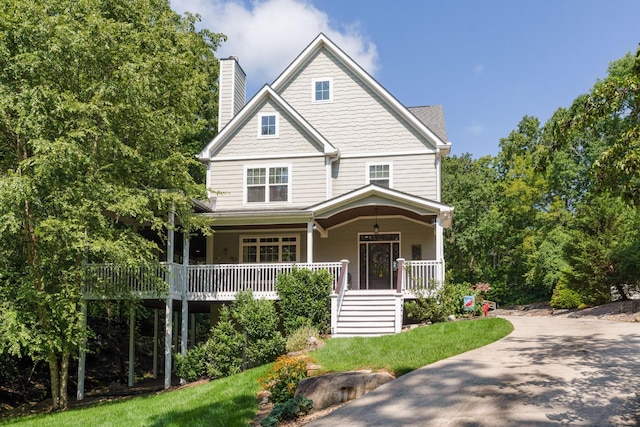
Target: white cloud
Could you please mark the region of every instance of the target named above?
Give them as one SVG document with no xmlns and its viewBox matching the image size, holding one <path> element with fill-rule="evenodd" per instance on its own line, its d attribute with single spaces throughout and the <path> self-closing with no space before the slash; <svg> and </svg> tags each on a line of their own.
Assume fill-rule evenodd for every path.
<svg viewBox="0 0 640 427">
<path fill-rule="evenodd" d="M 260 87 L 265 83 L 271 83 L 320 32 L 324 33 L 373 76 L 379 66 L 376 46 L 362 34 L 358 23 L 337 24 L 324 12 L 305 0 L 255 0 L 250 2 L 235 0 L 172 0 L 172 8 L 179 13 L 186 11 L 202 15 L 202 26 L 216 32 L 222 32 L 228 36 L 228 40 L 222 45 L 217 54 L 219 57 L 238 56 L 241 65 L 247 74 L 248 84 Z"/>
<path fill-rule="evenodd" d="M 480 123 L 475 121 L 471 123 L 471 125 L 466 128 L 466 132 L 474 136 L 479 136 L 483 134 L 485 129 L 485 127 Z"/>
</svg>

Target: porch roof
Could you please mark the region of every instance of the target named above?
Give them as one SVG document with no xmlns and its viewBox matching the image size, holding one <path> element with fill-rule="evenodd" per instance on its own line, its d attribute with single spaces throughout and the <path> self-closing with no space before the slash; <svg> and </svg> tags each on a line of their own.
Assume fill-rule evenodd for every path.
<svg viewBox="0 0 640 427">
<path fill-rule="evenodd" d="M 295 224 L 303 224 L 313 221 L 325 228 L 329 228 L 357 217 L 378 215 L 383 216 L 402 216 L 427 224 L 432 224 L 439 215 L 443 220 L 443 224 L 446 228 L 453 214 L 453 207 L 438 202 L 388 188 L 371 184 L 306 208 L 287 208 L 252 210 L 216 210 L 206 213 L 207 216 L 215 219 L 215 226 L 219 227 L 234 226 L 253 226 Z"/>
<path fill-rule="evenodd" d="M 313 213 L 314 219 L 318 220 L 338 217 L 347 211 L 360 210 L 375 208 L 381 208 L 379 215 L 390 215 L 401 211 L 407 216 L 429 223 L 437 216 L 441 215 L 446 218 L 451 218 L 453 211 L 453 207 L 431 200 L 388 188 L 370 184 L 308 208 Z"/>
</svg>

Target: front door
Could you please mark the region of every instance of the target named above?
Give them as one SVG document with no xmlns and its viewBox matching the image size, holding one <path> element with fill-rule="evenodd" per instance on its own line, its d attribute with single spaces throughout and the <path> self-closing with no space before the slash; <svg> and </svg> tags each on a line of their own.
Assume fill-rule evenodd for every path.
<svg viewBox="0 0 640 427">
<path fill-rule="evenodd" d="M 399 234 L 394 233 L 378 234 L 363 234 L 359 236 L 360 264 L 360 289 L 395 289 L 397 281 L 397 258 L 399 258 Z"/>
</svg>

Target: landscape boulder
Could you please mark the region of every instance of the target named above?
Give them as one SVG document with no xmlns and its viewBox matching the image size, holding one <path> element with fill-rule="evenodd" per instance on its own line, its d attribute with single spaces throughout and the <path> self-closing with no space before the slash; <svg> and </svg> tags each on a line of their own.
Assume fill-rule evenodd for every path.
<svg viewBox="0 0 640 427">
<path fill-rule="evenodd" d="M 313 401 L 313 410 L 320 410 L 355 399 L 376 388 L 394 379 L 392 375 L 386 372 L 356 371 L 332 373 L 304 379 L 298 385 L 295 396 L 301 395 Z"/>
</svg>

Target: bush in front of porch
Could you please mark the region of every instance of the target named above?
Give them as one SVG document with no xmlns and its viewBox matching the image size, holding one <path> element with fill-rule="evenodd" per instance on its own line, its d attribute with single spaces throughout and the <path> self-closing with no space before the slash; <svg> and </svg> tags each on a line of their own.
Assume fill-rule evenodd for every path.
<svg viewBox="0 0 640 427">
<path fill-rule="evenodd" d="M 327 270 L 312 271 L 308 269 L 299 269 L 294 267 L 290 273 L 283 273 L 278 276 L 276 286 L 279 298 L 278 304 L 286 336 L 289 336 L 301 327 L 310 326 L 314 327 L 322 334 L 330 333 L 330 323 L 331 315 L 330 296 L 332 289 L 333 278 Z"/>
<path fill-rule="evenodd" d="M 176 374 L 188 381 L 194 381 L 202 377 L 219 378 L 235 374 L 248 368 L 265 364 L 273 361 L 285 351 L 285 340 L 278 329 L 279 319 L 273 301 L 262 299 L 255 299 L 251 290 L 238 293 L 234 302 L 230 307 L 222 307 L 219 321 L 211 330 L 210 338 L 205 342 L 189 350 L 185 356 L 176 355 Z"/>
</svg>

